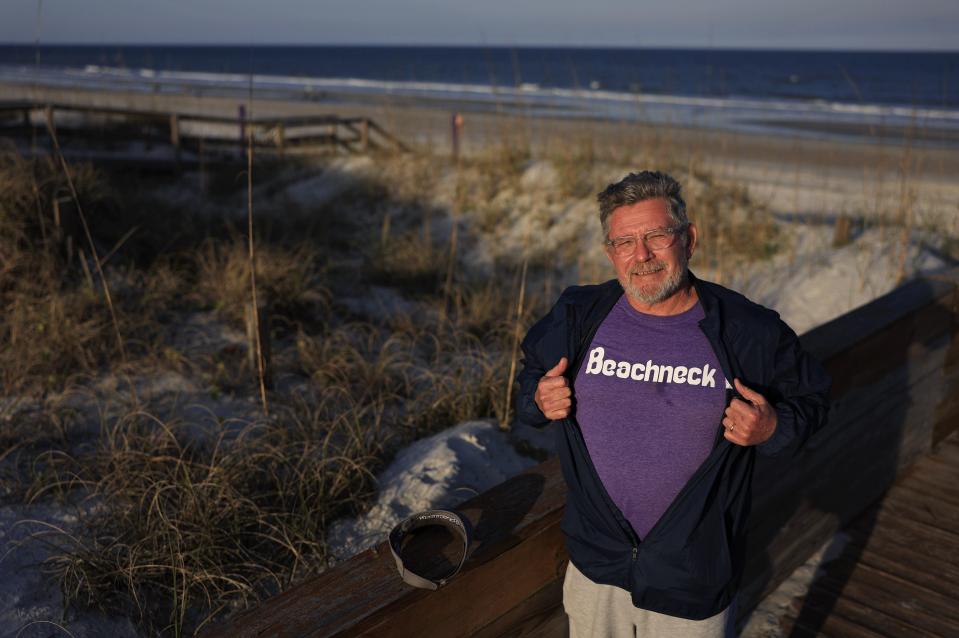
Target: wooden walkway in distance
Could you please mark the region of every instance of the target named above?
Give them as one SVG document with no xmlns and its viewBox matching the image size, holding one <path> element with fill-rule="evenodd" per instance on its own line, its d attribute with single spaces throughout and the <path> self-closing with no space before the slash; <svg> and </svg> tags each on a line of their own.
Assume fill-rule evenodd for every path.
<svg viewBox="0 0 959 638">
<path fill-rule="evenodd" d="M 936 446 L 936 450 L 916 463 L 900 477 L 880 502 L 871 507 L 844 529 L 850 540 L 837 559 L 825 564 L 805 597 L 795 599 L 789 614 L 781 619 L 783 634 L 792 638 L 818 636 L 866 638 L 885 637 L 959 637 L 959 438 L 954 434 Z"/>
</svg>

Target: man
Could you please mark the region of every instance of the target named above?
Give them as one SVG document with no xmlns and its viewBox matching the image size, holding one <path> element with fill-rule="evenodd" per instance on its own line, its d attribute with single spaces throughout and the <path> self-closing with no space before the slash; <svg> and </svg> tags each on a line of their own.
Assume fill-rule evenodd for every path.
<svg viewBox="0 0 959 638">
<path fill-rule="evenodd" d="M 618 277 L 604 284 L 567 288 L 549 314 L 532 327 L 523 342 L 524 367 L 519 376 L 518 419 L 536 426 L 559 420 L 558 449 L 569 493 L 562 523 L 570 558 L 564 585 L 564 601 L 572 636 L 723 636 L 733 621 L 732 602 L 744 563 L 744 534 L 755 454 L 784 455 L 795 452 L 825 422 L 829 376 L 800 346 L 795 333 L 772 312 L 725 288 L 697 279 L 687 268 L 698 241 L 697 227 L 688 221 L 679 183 L 666 174 L 644 171 L 610 185 L 598 196 L 606 253 Z"/>
</svg>

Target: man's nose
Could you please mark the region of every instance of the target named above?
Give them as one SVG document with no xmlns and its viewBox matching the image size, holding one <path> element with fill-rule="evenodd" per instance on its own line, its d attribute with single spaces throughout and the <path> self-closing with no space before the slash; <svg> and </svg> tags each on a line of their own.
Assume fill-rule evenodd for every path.
<svg viewBox="0 0 959 638">
<path fill-rule="evenodd" d="M 644 262 L 650 260 L 653 255 L 652 251 L 647 247 L 645 242 L 640 238 L 635 243 L 634 253 L 634 258 Z"/>
</svg>

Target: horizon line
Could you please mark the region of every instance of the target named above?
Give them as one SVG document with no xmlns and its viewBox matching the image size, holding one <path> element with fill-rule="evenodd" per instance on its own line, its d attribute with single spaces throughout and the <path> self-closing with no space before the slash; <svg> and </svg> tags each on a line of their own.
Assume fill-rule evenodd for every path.
<svg viewBox="0 0 959 638">
<path fill-rule="evenodd" d="M 578 49 L 605 50 L 667 50 L 773 52 L 834 53 L 918 53 L 959 54 L 959 48 L 946 49 L 930 48 L 877 48 L 873 47 L 839 48 L 814 46 L 804 47 L 785 47 L 729 45 L 718 44 L 708 45 L 648 45 L 614 44 L 595 45 L 585 44 L 517 44 L 491 43 L 472 44 L 452 43 L 380 43 L 372 42 L 350 43 L 279 43 L 265 42 L 251 43 L 229 42 L 214 43 L 204 42 L 67 42 L 50 42 L 38 43 L 34 41 L 0 42 L 0 47 L 14 46 L 47 47 L 69 46 L 78 47 L 194 47 L 217 48 L 253 48 L 262 47 L 285 48 L 337 47 L 342 48 L 448 48 L 471 49 Z"/>
</svg>

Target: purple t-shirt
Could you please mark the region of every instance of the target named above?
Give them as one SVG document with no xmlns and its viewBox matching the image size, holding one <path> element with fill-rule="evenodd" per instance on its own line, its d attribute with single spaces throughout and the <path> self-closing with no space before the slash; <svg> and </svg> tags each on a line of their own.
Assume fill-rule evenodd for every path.
<svg viewBox="0 0 959 638">
<path fill-rule="evenodd" d="M 630 306 L 624 294 L 597 330 L 574 384 L 575 416 L 583 432 L 589 454 L 607 491 L 640 537 L 644 538 L 711 451 L 725 409 L 726 381 L 710 343 L 697 325 L 705 314 L 699 303 L 686 312 L 668 317 L 642 314 Z"/>
</svg>

